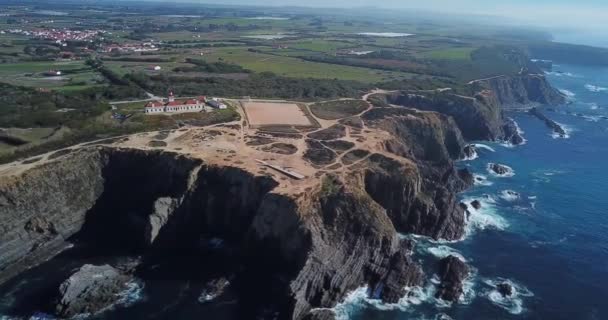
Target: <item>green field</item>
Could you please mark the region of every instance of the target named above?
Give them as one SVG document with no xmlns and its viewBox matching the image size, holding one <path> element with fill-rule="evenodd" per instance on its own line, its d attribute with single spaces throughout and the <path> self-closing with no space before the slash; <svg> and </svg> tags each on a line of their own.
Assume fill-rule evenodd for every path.
<svg viewBox="0 0 608 320">
<path fill-rule="evenodd" d="M 444 60 L 471 60 L 471 54 L 476 48 L 449 48 L 451 49 L 438 50 L 427 52 L 426 56 L 431 59 Z"/>
<path fill-rule="evenodd" d="M 354 80 L 371 83 L 395 79 L 410 78 L 409 74 L 400 72 L 384 71 L 365 68 L 338 65 L 305 61 L 301 59 L 291 57 L 271 55 L 267 54 L 247 51 L 247 49 L 236 47 L 228 48 L 214 49 L 211 53 L 204 56 L 204 59 L 210 62 L 218 61 L 219 59 L 240 65 L 247 69 L 257 72 L 272 72 L 278 75 L 289 77 L 329 79 Z"/>
</svg>

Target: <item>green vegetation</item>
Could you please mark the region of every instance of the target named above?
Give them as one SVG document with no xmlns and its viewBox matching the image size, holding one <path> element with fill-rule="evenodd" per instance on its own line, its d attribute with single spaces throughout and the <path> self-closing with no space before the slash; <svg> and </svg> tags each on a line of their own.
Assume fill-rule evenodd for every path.
<svg viewBox="0 0 608 320">
<path fill-rule="evenodd" d="M 225 48 L 217 49 L 203 57 L 207 61 L 224 61 L 240 65 L 247 69 L 257 72 L 271 72 L 286 77 L 327 79 L 352 80 L 371 83 L 390 80 L 391 79 L 407 77 L 408 75 L 398 72 L 376 70 L 358 67 L 338 65 L 327 63 L 314 62 L 292 57 L 266 54 L 253 50 L 238 47 L 236 48 Z"/>
<path fill-rule="evenodd" d="M 310 106 L 311 111 L 316 117 L 327 120 L 334 120 L 344 118 L 358 114 L 368 109 L 369 106 L 367 102 L 362 100 L 336 100 L 332 101 L 316 103 Z"/>
<path fill-rule="evenodd" d="M 187 59 L 187 62 L 196 66 L 191 67 L 177 67 L 173 69 L 173 71 L 180 72 L 194 72 L 217 73 L 245 73 L 249 71 L 236 64 L 220 62 L 212 62 L 210 63 L 203 60 L 197 59 Z"/>
<path fill-rule="evenodd" d="M 170 90 L 178 96 L 199 96 L 277 98 L 316 102 L 333 100 L 311 106 L 312 113 L 323 119 L 341 118 L 364 111 L 368 104 L 359 100 L 336 100 L 342 98 L 359 98 L 374 87 L 389 90 L 424 90 L 447 88 L 466 94 L 467 81 L 503 74 L 517 74 L 523 67 L 536 73 L 537 67 L 529 63 L 529 56 L 558 61 L 608 65 L 605 49 L 551 43 L 545 33 L 491 27 L 480 28 L 476 25 L 388 16 L 340 15 L 325 10 L 295 9 L 288 16 L 281 10 L 270 8 L 208 7 L 197 4 L 157 4 L 104 2 L 80 5 L 33 0 L 18 6 L 1 6 L 7 15 L 0 16 L 0 30 L 20 29 L 28 32 L 0 33 L 0 128 L 11 128 L 0 133 L 0 153 L 3 161 L 84 141 L 161 128 L 173 128 L 185 123 L 201 125 L 232 120 L 238 116 L 234 110 L 195 114 L 146 116 L 141 113 L 143 103 L 116 104 L 117 110 L 110 110 L 110 102 L 147 99 L 146 91 L 163 97 Z M 101 30 L 105 32 L 90 41 L 69 40 L 64 42 L 32 37 L 30 32 L 46 28 Z M 357 34 L 377 31 L 415 34 L 408 37 L 385 38 Z M 32 13 L 40 8 L 68 13 L 61 16 Z M 269 15 L 285 19 L 251 18 Z M 49 74 L 52 69 L 62 71 L 60 76 Z M 112 112 L 117 112 L 119 120 L 112 118 Z M 375 104 L 382 105 L 387 102 L 378 100 Z"/>
<path fill-rule="evenodd" d="M 311 79 L 288 78 L 269 73 L 254 74 L 243 80 L 236 80 L 220 78 L 182 77 L 154 76 L 149 76 L 142 73 L 127 75 L 129 79 L 147 91 L 161 95 L 171 90 L 178 96 L 187 96 L 198 95 L 203 93 L 210 96 L 229 97 L 238 97 L 248 96 L 260 98 L 278 98 L 304 100 L 327 99 L 332 99 L 344 97 L 359 97 L 363 91 L 372 87 L 355 81 L 346 81 Z"/>
<path fill-rule="evenodd" d="M 474 48 L 451 48 L 453 49 L 437 50 L 431 51 L 426 54 L 429 58 L 433 59 L 446 60 L 471 60 L 471 54 L 474 50 Z"/>
<path fill-rule="evenodd" d="M 326 174 L 322 179 L 322 181 L 320 193 L 322 197 L 330 197 L 338 194 L 342 188 L 343 187 L 341 182 L 340 182 L 339 178 L 332 174 Z"/>
</svg>

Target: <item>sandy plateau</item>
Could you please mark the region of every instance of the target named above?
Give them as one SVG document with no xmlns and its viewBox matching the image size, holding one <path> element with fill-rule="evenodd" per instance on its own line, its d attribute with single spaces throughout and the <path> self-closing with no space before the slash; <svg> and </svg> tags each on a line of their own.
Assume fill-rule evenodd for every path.
<svg viewBox="0 0 608 320">
<path fill-rule="evenodd" d="M 375 129 L 368 129 L 358 117 L 372 108 L 371 103 L 367 110 L 357 115 L 350 115 L 344 118 L 359 120 L 357 125 L 342 124 L 344 119 L 326 120 L 315 117 L 308 109 L 309 105 L 298 105 L 283 102 L 275 106 L 287 105 L 289 114 L 296 115 L 300 122 L 293 124 L 293 116 L 282 123 L 273 117 L 273 124 L 290 126 L 311 124 L 308 119 L 318 123 L 319 127 L 303 126 L 298 133 L 272 132 L 257 124 L 249 124 L 247 119 L 251 118 L 251 110 L 244 109 L 242 105 L 251 106 L 251 102 L 241 104 L 236 102 L 242 120 L 204 127 L 194 127 L 188 126 L 172 130 L 139 133 L 131 135 L 85 143 L 25 160 L 0 166 L 0 175 L 5 176 L 18 174 L 43 163 L 60 160 L 60 155 L 70 153 L 76 149 L 91 147 L 98 145 L 110 145 L 115 147 L 148 150 L 160 149 L 186 155 L 204 160 L 207 164 L 226 165 L 241 168 L 258 175 L 271 176 L 281 184 L 274 191 L 285 193 L 297 193 L 318 183 L 318 178 L 325 173 L 332 172 L 339 175 L 345 173 L 346 169 L 364 160 L 374 153 L 379 153 L 393 159 L 395 156 L 384 151 L 381 145 L 391 137 L 389 133 Z M 304 175 L 304 179 L 295 179 L 262 164 L 258 160 Z M 325 153 L 331 153 L 331 159 L 319 160 L 314 153 L 306 155 L 311 148 L 311 141 L 321 147 Z M 254 113 L 259 116 L 259 106 L 266 106 L 270 103 L 254 103 Z"/>
</svg>

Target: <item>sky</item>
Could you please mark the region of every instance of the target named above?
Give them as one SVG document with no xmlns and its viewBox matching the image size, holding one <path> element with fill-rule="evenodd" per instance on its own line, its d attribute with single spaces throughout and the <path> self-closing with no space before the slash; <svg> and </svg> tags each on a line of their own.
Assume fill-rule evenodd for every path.
<svg viewBox="0 0 608 320">
<path fill-rule="evenodd" d="M 384 8 L 415 9 L 438 11 L 449 13 L 460 13 L 505 16 L 524 23 L 546 25 L 556 25 L 581 28 L 589 30 L 600 28 L 608 29 L 608 0 L 214 0 L 180 0 L 184 2 L 261 5 L 284 6 L 338 7 L 361 7 L 370 6 Z"/>
</svg>

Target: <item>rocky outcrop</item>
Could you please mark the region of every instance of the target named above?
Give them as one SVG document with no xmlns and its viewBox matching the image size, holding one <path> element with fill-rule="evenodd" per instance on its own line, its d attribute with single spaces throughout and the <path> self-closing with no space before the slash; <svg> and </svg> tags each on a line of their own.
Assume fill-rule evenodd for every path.
<svg viewBox="0 0 608 320">
<path fill-rule="evenodd" d="M 386 156 L 372 156 L 367 170 L 356 168 L 345 177 L 321 178 L 319 186 L 305 193 L 286 195 L 273 192 L 278 183 L 269 177 L 255 175 L 237 168 L 208 165 L 199 160 L 167 152 L 100 147 L 80 149 L 55 162 L 33 168 L 20 175 L 3 180 L 0 186 L 3 203 L 0 214 L 6 222 L 0 243 L 5 248 L 2 252 L 2 279 L 54 255 L 67 241 L 86 244 L 92 254 L 99 248 L 106 252 L 134 253 L 142 257 L 142 266 L 169 259 L 178 247 L 183 250 L 199 247 L 201 234 L 221 238 L 233 245 L 232 258 L 239 266 L 234 288 L 244 301 L 251 301 L 253 291 L 271 304 L 283 318 L 303 319 L 312 309 L 332 307 L 350 291 L 362 285 L 375 289 L 369 293 L 387 301 L 395 301 L 404 294 L 403 288 L 420 285 L 423 279 L 422 269 L 409 256 L 411 248 L 396 236 L 397 213 L 410 215 L 395 203 L 378 203 L 365 189 L 378 190 L 372 177 L 375 169 L 385 175 L 393 164 Z M 88 266 L 62 286 L 62 301 L 57 311 L 63 315 L 94 311 L 112 301 L 104 298 L 97 299 L 101 304 L 86 305 L 73 297 L 87 297 L 77 292 L 105 295 L 127 280 L 110 272 L 98 282 L 80 275 L 90 271 Z M 415 201 L 421 205 L 418 215 L 442 215 L 439 205 L 449 205 L 450 195 L 438 195 L 433 199 L 427 199 L 426 189 L 412 189 Z M 448 215 L 439 227 L 431 226 L 431 216 L 413 230 L 436 237 L 457 237 L 462 229 Z M 396 180 L 402 189 L 425 185 L 422 172 L 417 172 L 412 181 Z M 219 282 L 210 286 L 211 293 L 220 293 L 225 286 Z M 405 170 L 408 162 L 401 159 L 396 170 Z M 260 311 L 254 308 L 242 311 L 253 317 Z M 46 196 L 59 201 L 47 201 Z"/>
<path fill-rule="evenodd" d="M 559 124 L 545 115 L 537 108 L 533 108 L 529 110 L 530 114 L 536 117 L 545 123 L 547 127 L 549 127 L 556 134 L 560 137 L 563 138 L 567 136 L 567 133 L 563 127 Z"/>
<path fill-rule="evenodd" d="M 463 282 L 469 275 L 469 267 L 461 260 L 454 256 L 449 256 L 444 258 L 439 262 L 438 271 L 439 277 L 441 282 L 438 286 L 436 294 L 435 293 L 436 298 L 452 302 L 457 302 L 463 294 Z"/>
<path fill-rule="evenodd" d="M 506 118 L 503 123 L 502 129 L 503 133 L 502 140 L 512 145 L 517 145 L 524 144 L 525 140 L 516 122 L 511 118 Z"/>
<path fill-rule="evenodd" d="M 496 163 L 489 163 L 488 166 L 488 170 L 492 173 L 499 176 L 509 176 L 513 175 L 513 169 L 505 165 Z"/>
<path fill-rule="evenodd" d="M 501 76 L 482 80 L 472 81 L 468 86 L 469 94 L 458 94 L 451 90 L 428 91 L 422 92 L 402 92 L 385 95 L 385 99 L 388 103 L 421 110 L 434 111 L 451 116 L 457 124 L 466 140 L 497 140 L 506 141 L 515 145 L 523 143 L 523 138 L 513 120 L 504 117 L 503 112 L 504 108 L 523 107 L 530 107 L 540 105 L 557 105 L 566 103 L 565 97 L 550 85 L 543 75 L 533 74 L 523 74 L 515 76 Z"/>
<path fill-rule="evenodd" d="M 53 256 L 66 244 L 86 245 L 90 252 L 110 252 L 141 256 L 138 278 L 159 262 L 200 253 L 202 235 L 205 239 L 218 238 L 227 243 L 226 254 L 230 267 L 202 288 L 202 299 L 213 298 L 228 290 L 242 306 L 241 317 L 254 319 L 271 309 L 284 319 L 329 318 L 331 313 L 318 311 L 335 306 L 350 291 L 364 285 L 368 287 L 370 296 L 388 302 L 396 302 L 406 294 L 405 288 L 423 285 L 424 275 L 420 265 L 411 258 L 411 244 L 397 237 L 398 232 L 428 236 L 435 239 L 457 240 L 464 236 L 466 208 L 459 204 L 456 194 L 473 184 L 473 175 L 467 170 L 456 170 L 454 162 L 465 157 L 465 140 L 455 118 L 438 112 L 396 107 L 373 108 L 360 117 L 367 130 L 376 130 L 378 138 L 374 147 L 347 151 L 345 144 L 334 142 L 346 129 L 340 126 L 337 137 L 326 131 L 328 141 L 306 140 L 308 148 L 301 158 L 317 166 L 332 164 L 340 155 L 345 167 L 339 174 L 321 174 L 306 181 L 307 189 L 286 191 L 278 181 L 268 175 L 225 164 L 209 164 L 198 158 L 168 152 L 108 147 L 92 147 L 79 149 L 52 162 L 40 165 L 0 182 L 0 216 L 7 221 L 0 239 L 0 282 L 31 265 Z"/>
<path fill-rule="evenodd" d="M 501 76 L 472 82 L 471 86 L 475 92 L 479 92 L 485 89 L 491 90 L 498 102 L 503 107 L 515 107 L 541 105 L 558 105 L 566 103 L 566 99 L 564 95 L 550 85 L 544 75 L 540 74 L 528 74 L 524 73 L 516 76 Z"/>
<path fill-rule="evenodd" d="M 513 287 L 509 283 L 503 282 L 505 283 L 500 283 L 496 285 L 496 288 L 499 293 L 504 297 L 509 297 L 513 295 Z"/>
<path fill-rule="evenodd" d="M 503 137 L 502 127 L 503 123 L 502 118 L 502 112 L 499 105 L 490 92 L 485 92 L 485 95 L 480 94 L 473 97 L 454 94 L 449 91 L 443 91 L 441 92 L 426 92 L 422 93 L 414 92 L 404 92 L 388 95 L 387 100 L 392 104 L 421 110 L 438 112 L 452 117 L 457 124 L 465 139 L 472 141 L 475 140 L 497 140 Z"/>
<path fill-rule="evenodd" d="M 80 314 L 93 314 L 99 311 L 117 301 L 119 298 L 118 294 L 126 288 L 126 284 L 130 277 L 122 273 L 118 270 L 108 265 L 97 266 L 91 265 L 84 265 L 59 286 L 59 298 L 55 310 L 56 314 L 61 317 L 70 318 Z"/>
</svg>

